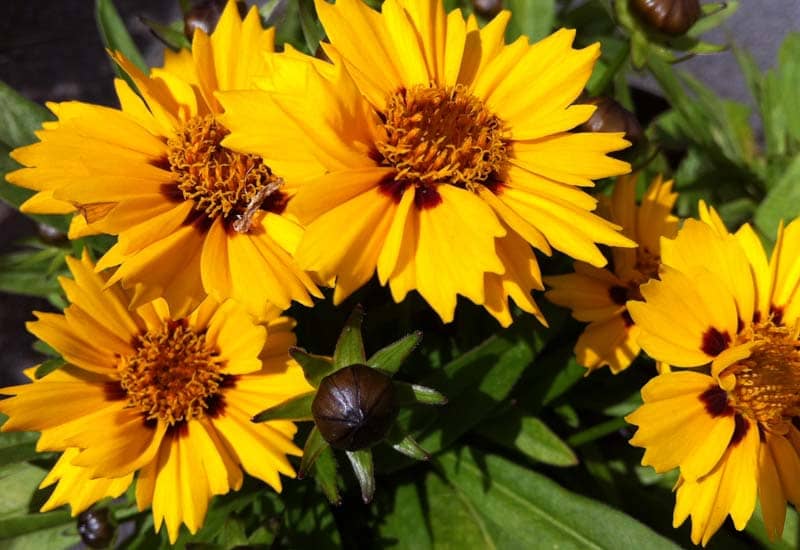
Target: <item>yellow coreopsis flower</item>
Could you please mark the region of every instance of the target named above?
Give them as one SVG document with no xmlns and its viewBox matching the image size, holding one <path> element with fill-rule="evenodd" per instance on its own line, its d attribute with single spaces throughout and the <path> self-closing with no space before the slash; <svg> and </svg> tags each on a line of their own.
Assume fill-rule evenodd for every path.
<svg viewBox="0 0 800 550">
<path fill-rule="evenodd" d="M 642 463 L 662 472 L 678 467 L 680 471 L 673 525 L 677 526 L 692 517 L 692 542 L 705 544 L 730 514 L 737 529 L 744 529 L 758 498 L 770 538 L 782 534 L 787 502 L 800 505 L 800 359 L 800 255 L 800 220 L 781 228 L 770 260 L 749 224 L 730 235 L 715 212 L 701 203 L 701 221 L 687 220 L 675 240 L 663 240 L 660 278 L 640 287 L 645 302 L 628 301 L 628 310 L 641 331 L 640 345 L 652 357 L 678 367 L 707 367 L 706 371 L 677 371 L 659 374 L 642 389 L 643 405 L 626 419 L 639 427 L 631 443 L 646 449 Z"/>
<path fill-rule="evenodd" d="M 40 191 L 21 207 L 25 213 L 59 213 L 77 210 L 70 236 L 92 233 L 119 235 L 119 241 L 98 264 L 100 268 L 119 266 L 112 280 L 131 288 L 142 282 L 144 291 L 136 295 L 134 306 L 163 295 L 177 309 L 192 307 L 207 293 L 221 300 L 230 296 L 244 302 L 255 315 L 267 315 L 270 303 L 285 310 L 293 299 L 309 306 L 320 293 L 308 275 L 291 260 L 303 228 L 283 211 L 294 190 L 257 155 L 235 153 L 219 145 L 229 131 L 217 120 L 221 110 L 215 91 L 245 88 L 265 69 L 264 53 L 273 51 L 274 29 L 263 29 L 255 6 L 242 21 L 234 0 L 230 0 L 210 37 L 200 30 L 194 33 L 192 51 L 166 52 L 165 66 L 146 76 L 119 54 L 113 56 L 134 82 L 144 101 L 121 79 L 115 82 L 121 110 L 76 102 L 47 105 L 59 118 L 37 133 L 40 142 L 15 150 L 11 156 L 26 167 L 7 176 L 11 183 Z"/>
<path fill-rule="evenodd" d="M 286 353 L 294 341 L 292 320 L 274 315 L 265 326 L 256 324 L 244 308 L 231 299 L 221 304 L 209 297 L 187 316 L 175 316 L 162 298 L 129 311 L 130 294 L 117 284 L 108 287 L 108 276 L 96 273 L 94 263 L 86 256 L 81 260 L 67 259 L 75 280 L 62 279 L 62 285 L 71 303 L 62 314 L 39 313 L 28 329 L 60 353 L 68 365 L 28 384 L 5 388 L 0 393 L 14 396 L 0 401 L 0 410 L 9 416 L 2 430 L 41 431 L 38 450 L 65 451 L 41 486 L 59 483 L 42 510 L 70 503 L 73 516 L 105 496 L 118 496 L 130 486 L 137 471 L 136 500 L 141 511 L 151 505 L 157 530 L 165 522 L 171 542 L 176 540 L 182 522 L 193 534 L 202 525 L 210 497 L 241 488 L 244 471 L 281 491 L 279 474 L 294 477 L 294 470 L 286 456 L 303 454 L 292 440 L 296 427 L 289 421 L 253 424 L 250 417 L 267 407 L 311 390 L 300 368 Z"/>
<path fill-rule="evenodd" d="M 629 172 L 628 164 L 605 155 L 629 145 L 619 134 L 569 132 L 591 116 L 594 106 L 571 104 L 580 94 L 599 55 L 599 44 L 573 50 L 574 31 L 562 30 L 531 46 L 524 37 L 507 46 L 503 36 L 510 14 L 505 11 L 480 30 L 474 17 L 464 18 L 458 9 L 446 16 L 441 0 L 386 0 L 379 14 L 359 0 L 340 0 L 333 4 L 317 0 L 315 8 L 331 42 L 322 45 L 334 64 L 320 63 L 294 53 L 273 57 L 272 78 L 258 84 L 263 90 L 219 95 L 225 108 L 224 123 L 231 131 L 225 146 L 283 164 L 301 182 L 290 208 L 308 226 L 295 257 L 302 267 L 337 281 L 334 299 L 338 303 L 377 273 L 380 283 L 389 285 L 394 299 L 399 302 L 412 290 L 417 290 L 446 323 L 453 319 L 458 294 L 486 307 L 504 326 L 512 322 L 507 298 L 545 322 L 529 292 L 544 287 L 531 245 L 548 255 L 553 247 L 598 267 L 607 262 L 595 244 L 634 246 L 614 225 L 591 213 L 597 202 L 580 188 L 593 185 L 593 179 Z M 274 139 L 263 128 L 280 128 L 295 139 Z"/>
<path fill-rule="evenodd" d="M 636 175 L 618 178 L 614 189 L 609 210 L 609 220 L 622 226 L 624 234 L 640 244 L 636 249 L 613 248 L 612 253 L 613 270 L 599 268 L 580 262 L 575 263 L 575 273 L 549 277 L 544 280 L 552 289 L 545 294 L 553 303 L 570 308 L 574 317 L 589 324 L 576 342 L 575 351 L 577 362 L 591 371 L 607 365 L 615 374 L 627 368 L 640 352 L 638 341 L 639 330 L 632 320 L 625 305 L 628 300 L 641 298 L 638 287 L 657 275 L 660 262 L 660 237 L 674 238 L 678 225 L 678 218 L 670 214 L 678 195 L 672 191 L 672 181 L 663 181 L 660 176 L 653 180 L 642 199 L 641 205 L 636 205 Z"/>
</svg>

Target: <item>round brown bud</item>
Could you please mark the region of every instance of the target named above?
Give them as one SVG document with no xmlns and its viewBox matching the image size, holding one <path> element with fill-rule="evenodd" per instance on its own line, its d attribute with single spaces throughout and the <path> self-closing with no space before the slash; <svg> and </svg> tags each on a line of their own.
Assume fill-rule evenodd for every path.
<svg viewBox="0 0 800 550">
<path fill-rule="evenodd" d="M 37 233 L 40 239 L 46 244 L 57 245 L 68 243 L 68 236 L 58 229 L 48 224 L 42 223 L 37 223 Z"/>
<path fill-rule="evenodd" d="M 633 12 L 648 25 L 665 34 L 676 36 L 685 34 L 697 21 L 701 14 L 701 8 L 699 0 L 630 0 Z"/>
<path fill-rule="evenodd" d="M 586 103 L 596 105 L 597 108 L 589 120 L 581 125 L 578 129 L 582 131 L 593 132 L 624 132 L 626 138 L 634 147 L 645 139 L 643 130 L 635 115 L 626 109 L 615 100 L 607 97 L 599 97 L 586 101 Z"/>
<path fill-rule="evenodd" d="M 207 34 L 211 34 L 220 18 L 226 5 L 226 0 L 207 0 L 196 3 L 192 8 L 188 10 L 184 16 L 184 32 L 188 39 L 192 40 L 195 30 L 199 29 Z M 247 7 L 244 2 L 238 1 L 237 6 L 241 17 L 246 16 Z"/>
<path fill-rule="evenodd" d="M 322 380 L 312 404 L 312 412 L 316 425 L 324 439 L 334 448 L 353 451 L 371 447 L 384 439 L 398 412 L 393 385 L 390 376 L 364 365 L 357 364 L 340 369 Z"/>
<path fill-rule="evenodd" d="M 91 548 L 106 548 L 110 546 L 114 538 L 115 532 L 115 528 L 109 517 L 109 512 L 107 508 L 94 509 L 87 510 L 79 514 L 77 530 L 84 544 Z"/>
<path fill-rule="evenodd" d="M 476 14 L 486 18 L 494 18 L 503 8 L 503 0 L 472 0 L 473 8 Z"/>
</svg>

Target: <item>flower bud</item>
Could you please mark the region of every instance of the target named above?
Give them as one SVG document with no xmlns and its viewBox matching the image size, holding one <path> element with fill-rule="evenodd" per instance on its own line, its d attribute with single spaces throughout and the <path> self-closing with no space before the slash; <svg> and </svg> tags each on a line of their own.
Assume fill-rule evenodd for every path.
<svg viewBox="0 0 800 550">
<path fill-rule="evenodd" d="M 476 14 L 486 18 L 494 18 L 503 8 L 503 4 L 502 0 L 472 0 L 473 8 Z"/>
<path fill-rule="evenodd" d="M 100 508 L 87 510 L 79 514 L 77 529 L 83 543 L 90 548 L 108 548 L 113 541 L 116 530 L 114 524 L 110 521 L 108 508 Z"/>
<path fill-rule="evenodd" d="M 50 225 L 43 223 L 37 223 L 37 233 L 42 242 L 52 245 L 60 245 L 68 243 L 68 236 L 58 229 Z"/>
<path fill-rule="evenodd" d="M 207 0 L 196 3 L 184 16 L 184 34 L 191 40 L 196 29 L 200 29 L 207 34 L 211 34 L 223 12 L 226 5 L 226 0 Z M 247 7 L 244 2 L 238 1 L 237 6 L 241 17 L 246 16 Z"/>
<path fill-rule="evenodd" d="M 368 448 L 383 440 L 398 413 L 393 383 L 388 375 L 364 365 L 356 364 L 341 369 L 324 378 L 312 403 L 312 414 L 317 427 L 323 437 L 332 447 L 352 451 Z"/>
<path fill-rule="evenodd" d="M 582 124 L 578 129 L 582 131 L 593 132 L 624 132 L 626 140 L 630 141 L 634 147 L 646 139 L 643 130 L 635 115 L 626 109 L 615 100 L 607 97 L 599 97 L 587 101 L 584 103 L 596 105 L 597 109 L 588 121 Z"/>
<path fill-rule="evenodd" d="M 699 0 L 631 0 L 630 4 L 633 12 L 642 20 L 651 27 L 665 34 L 676 36 L 685 34 L 697 21 L 701 14 L 701 8 Z"/>
</svg>

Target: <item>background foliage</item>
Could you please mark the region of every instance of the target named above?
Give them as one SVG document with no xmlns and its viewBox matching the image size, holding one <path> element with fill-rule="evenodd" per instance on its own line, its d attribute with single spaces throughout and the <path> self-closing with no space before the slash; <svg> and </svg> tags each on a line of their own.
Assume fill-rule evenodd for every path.
<svg viewBox="0 0 800 550">
<path fill-rule="evenodd" d="M 626 444 L 631 432 L 622 418 L 640 403 L 639 389 L 656 370 L 646 357 L 615 378 L 604 369 L 587 378 L 571 352 L 581 326 L 538 297 L 551 326 L 546 329 L 522 314 L 504 331 L 481 309 L 460 301 L 455 323 L 445 326 L 415 296 L 398 305 L 374 281 L 336 309 L 326 300 L 313 309 L 293 308 L 300 345 L 316 353 L 331 354 L 340 327 L 357 302 L 366 308 L 365 337 L 368 354 L 415 329 L 424 331 L 423 343 L 396 377 L 435 388 L 450 398 L 443 408 L 422 407 L 401 415 L 401 424 L 434 457 L 419 464 L 381 447 L 376 449 L 377 495 L 372 505 L 362 505 L 357 485 L 347 467 L 338 468 L 333 454 L 324 454 L 317 466 L 319 480 L 288 480 L 280 497 L 250 479 L 239 492 L 214 499 L 203 529 L 194 536 L 182 535 L 177 545 L 203 548 L 270 547 L 516 548 L 530 546 L 568 548 L 673 548 L 689 545 L 688 523 L 676 531 L 671 526 L 675 474 L 659 475 L 639 465 L 642 451 Z M 762 74 L 747 51 L 733 47 L 757 107 L 754 113 L 747 105 L 721 98 L 668 60 L 684 51 L 713 51 L 698 39 L 706 29 L 735 13 L 736 2 L 697 25 L 683 43 L 668 44 L 620 26 L 612 1 L 508 0 L 505 4 L 513 13 L 507 40 L 523 34 L 535 41 L 560 26 L 577 27 L 580 46 L 600 40 L 604 53 L 588 86 L 589 95 L 612 95 L 645 123 L 650 145 L 636 160 L 646 178 L 660 172 L 676 178 L 680 216 L 693 215 L 700 197 L 716 205 L 731 228 L 751 219 L 768 246 L 780 221 L 798 216 L 800 205 L 800 34 L 787 35 L 774 69 Z M 81 539 L 67 509 L 38 514 L 47 492 L 35 489 L 56 457 L 34 452 L 36 434 L 0 434 L 0 543 L 6 548 L 68 548 Z M 69 243 L 62 238 L 25 240 L 19 250 L 0 258 L 0 291 L 44 297 L 58 310 L 66 305 L 56 278 L 65 273 L 64 257 L 87 247 L 97 255 L 110 246 L 109 238 L 96 237 Z M 17 168 L 7 152 L 35 140 L 34 132 L 51 114 L 0 82 L 0 173 Z M 269 0 L 260 9 L 265 20 L 278 26 L 278 40 L 313 54 L 323 34 L 310 0 Z M 107 505 L 120 529 L 119 541 L 128 549 L 167 546 L 166 537 L 153 533 L 150 511 L 138 512 L 131 494 Z M 726 526 L 712 539 L 709 548 L 795 548 L 800 540 L 797 514 L 790 509 L 782 541 L 769 544 L 758 510 L 743 534 Z M 145 65 L 111 0 L 96 0 L 98 30 L 108 48 L 120 50 L 141 67 Z M 662 98 L 651 97 L 629 87 L 635 63 L 657 80 Z M 181 22 L 150 22 L 155 33 L 176 46 L 185 45 Z M 16 207 L 29 192 L 0 182 L 0 197 Z M 565 273 L 570 262 L 558 257 L 542 264 L 547 273 Z M 62 217 L 39 217 L 39 221 L 63 232 L 69 221 Z M 471 1 L 445 0 L 446 8 L 472 12 Z M 54 356 L 39 368 L 43 371 L 61 366 L 61 361 Z M 331 505 L 324 495 L 341 494 L 341 506 Z M 752 118 L 759 117 L 763 138 L 751 129 Z M 40 343 L 38 350 L 53 353 Z"/>
</svg>

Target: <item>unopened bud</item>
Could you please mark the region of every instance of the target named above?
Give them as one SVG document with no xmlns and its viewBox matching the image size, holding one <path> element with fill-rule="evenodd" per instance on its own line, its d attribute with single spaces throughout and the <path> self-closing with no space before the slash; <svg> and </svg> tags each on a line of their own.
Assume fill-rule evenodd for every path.
<svg viewBox="0 0 800 550">
<path fill-rule="evenodd" d="M 486 18 L 494 18 L 503 8 L 503 0 L 473 0 L 473 8 L 476 14 Z"/>
<path fill-rule="evenodd" d="M 701 8 L 699 0 L 629 0 L 633 12 L 648 25 L 665 34 L 676 36 L 685 34 L 697 21 L 701 14 Z"/>
<path fill-rule="evenodd" d="M 599 97 L 587 101 L 584 103 L 596 105 L 597 109 L 589 120 L 580 126 L 578 130 L 592 132 L 624 132 L 625 138 L 635 146 L 643 141 L 645 137 L 643 130 L 635 115 L 626 109 L 615 100 L 607 97 Z"/>
</svg>

